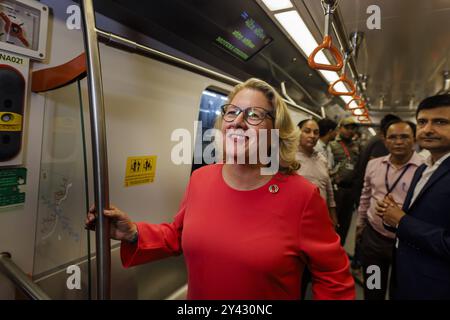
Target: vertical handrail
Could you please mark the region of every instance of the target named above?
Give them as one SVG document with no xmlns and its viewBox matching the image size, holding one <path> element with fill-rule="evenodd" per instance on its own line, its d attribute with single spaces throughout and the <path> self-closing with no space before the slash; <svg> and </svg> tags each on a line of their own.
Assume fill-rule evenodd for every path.
<svg viewBox="0 0 450 320">
<path fill-rule="evenodd" d="M 86 213 L 89 209 L 90 203 L 89 195 L 88 172 L 88 166 L 86 150 L 86 142 L 85 129 L 84 114 L 83 110 L 84 110 L 82 99 L 81 85 L 80 80 L 77 80 L 78 93 L 79 97 L 80 113 L 80 121 L 82 137 L 83 154 L 84 172 L 85 194 L 86 194 L 85 203 Z M 92 259 L 91 258 L 91 237 L 90 230 L 86 230 L 87 240 L 87 256 L 88 278 L 88 300 L 92 300 L 92 272 L 91 263 Z"/>
<path fill-rule="evenodd" d="M 83 33 L 87 64 L 87 74 L 90 108 L 91 133 L 93 161 L 95 203 L 98 214 L 96 228 L 97 284 L 97 300 L 107 300 L 111 299 L 111 257 L 109 233 L 109 219 L 105 218 L 103 214 L 103 210 L 109 207 L 109 188 L 107 156 L 106 128 L 100 57 L 95 20 L 95 14 L 92 0 L 81 0 L 83 27 Z"/>
</svg>

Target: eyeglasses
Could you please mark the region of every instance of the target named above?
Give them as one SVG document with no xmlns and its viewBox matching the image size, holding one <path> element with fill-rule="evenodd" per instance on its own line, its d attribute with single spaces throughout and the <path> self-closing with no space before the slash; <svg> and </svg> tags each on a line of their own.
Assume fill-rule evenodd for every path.
<svg viewBox="0 0 450 320">
<path fill-rule="evenodd" d="M 251 125 L 258 125 L 263 122 L 268 115 L 274 121 L 274 116 L 272 112 L 268 111 L 263 108 L 259 107 L 251 107 L 244 110 L 232 104 L 226 104 L 221 107 L 223 120 L 227 122 L 233 122 L 242 112 L 244 115 L 244 121 Z"/>
</svg>

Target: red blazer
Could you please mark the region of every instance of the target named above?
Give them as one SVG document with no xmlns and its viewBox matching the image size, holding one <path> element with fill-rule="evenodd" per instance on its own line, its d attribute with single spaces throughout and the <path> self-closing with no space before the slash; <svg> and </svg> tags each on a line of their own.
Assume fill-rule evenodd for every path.
<svg viewBox="0 0 450 320">
<path fill-rule="evenodd" d="M 186 261 L 188 272 L 188 299 L 299 299 L 302 274 L 306 264 L 311 271 L 313 295 L 315 299 L 355 299 L 354 282 L 349 270 L 349 259 L 340 244 L 339 237 L 334 230 L 324 201 L 315 186 L 299 175 L 276 175 L 264 186 L 252 191 L 238 191 L 228 186 L 222 178 L 222 165 L 210 165 L 197 170 L 193 173 L 179 210 L 172 223 L 155 224 L 137 223 L 139 235 L 138 243 L 134 245 L 122 241 L 121 254 L 123 265 L 128 267 L 183 253 Z"/>
</svg>

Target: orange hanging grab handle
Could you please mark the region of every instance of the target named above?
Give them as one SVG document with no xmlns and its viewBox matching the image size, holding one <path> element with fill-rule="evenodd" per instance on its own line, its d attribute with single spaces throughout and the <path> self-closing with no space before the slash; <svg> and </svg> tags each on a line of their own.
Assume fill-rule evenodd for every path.
<svg viewBox="0 0 450 320">
<path fill-rule="evenodd" d="M 369 115 L 360 115 L 362 116 L 357 116 L 357 120 L 362 123 L 371 123 L 371 121 L 369 117 Z"/>
<path fill-rule="evenodd" d="M 308 58 L 308 65 L 312 68 L 317 70 L 340 71 L 343 66 L 343 59 L 341 54 L 336 47 L 332 45 L 332 40 L 330 35 L 326 35 L 322 43 L 312 52 Z M 323 49 L 328 49 L 333 55 L 335 57 L 336 63 L 335 65 L 321 64 L 315 62 L 315 57 L 318 52 Z"/>
<path fill-rule="evenodd" d="M 361 104 L 357 104 L 359 105 L 355 108 L 352 108 L 350 109 L 352 113 L 353 116 L 357 116 L 368 115 L 368 111 L 366 107 L 365 103 Z M 356 113 L 357 109 L 358 111 L 362 111 L 362 113 Z"/>
<path fill-rule="evenodd" d="M 358 121 L 362 123 L 371 123 L 371 121 L 369 115 L 368 110 L 364 105 L 364 107 L 360 109 L 353 109 L 352 112 L 353 116 L 356 116 Z M 363 113 L 361 114 L 355 114 L 355 111 L 357 110 L 363 110 Z"/>
<path fill-rule="evenodd" d="M 353 109 L 352 111 L 352 115 L 357 117 L 368 116 L 368 112 L 366 108 L 364 106 L 363 108 Z M 363 113 L 358 113 L 357 115 L 356 110 L 361 110 L 362 112 Z"/>
<path fill-rule="evenodd" d="M 361 109 L 365 108 L 365 104 L 364 100 L 360 97 L 356 95 L 346 104 L 345 109 L 348 110 L 353 111 L 351 110 Z M 356 102 L 357 103 L 357 107 L 351 107 L 352 102 Z"/>
<path fill-rule="evenodd" d="M 353 82 L 344 75 L 346 74 L 344 74 L 340 76 L 340 78 L 331 84 L 330 85 L 328 89 L 328 92 L 336 96 L 351 96 L 355 95 L 356 91 L 356 88 Z M 349 92 L 340 92 L 335 90 L 334 87 L 338 82 L 342 82 L 345 83 L 349 85 L 351 91 Z"/>
</svg>

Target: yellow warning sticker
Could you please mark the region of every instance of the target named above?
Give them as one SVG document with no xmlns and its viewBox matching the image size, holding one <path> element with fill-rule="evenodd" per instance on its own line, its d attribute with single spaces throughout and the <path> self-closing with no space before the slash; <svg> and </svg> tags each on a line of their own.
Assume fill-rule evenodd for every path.
<svg viewBox="0 0 450 320">
<path fill-rule="evenodd" d="M 20 114 L 8 112 L 0 112 L 0 131 L 22 131 L 22 117 Z"/>
<path fill-rule="evenodd" d="M 154 180 L 156 169 L 156 162 L 157 156 L 141 156 L 139 157 L 130 157 L 127 159 L 127 163 L 125 179 L 125 187 L 133 186 L 136 185 L 152 183 Z"/>
</svg>

